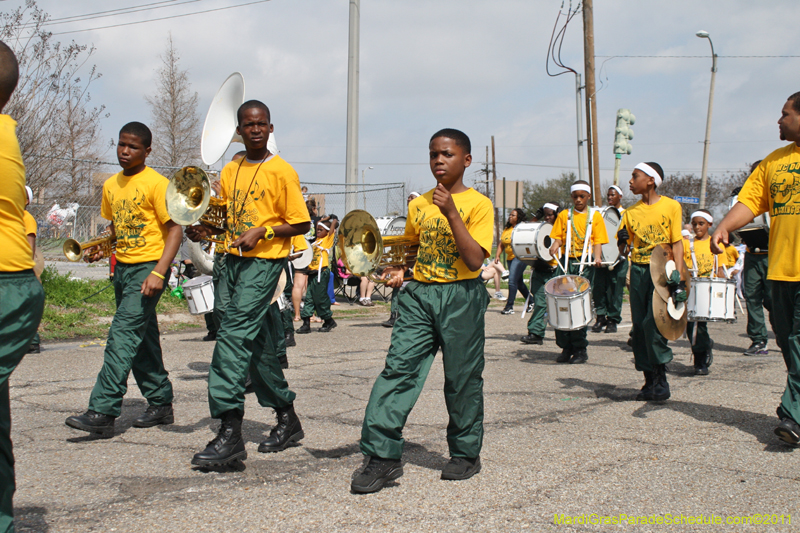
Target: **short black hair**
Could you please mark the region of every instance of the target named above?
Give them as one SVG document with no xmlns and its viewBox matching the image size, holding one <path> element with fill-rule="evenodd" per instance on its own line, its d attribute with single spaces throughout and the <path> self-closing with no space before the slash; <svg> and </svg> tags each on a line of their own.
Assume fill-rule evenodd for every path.
<svg viewBox="0 0 800 533">
<path fill-rule="evenodd" d="M 788 101 L 791 101 L 794 111 L 800 113 L 800 92 L 797 92 L 788 97 Z"/>
<path fill-rule="evenodd" d="M 138 122 L 130 122 L 122 127 L 119 133 L 120 137 L 123 134 L 130 134 L 139 138 L 146 149 L 152 145 L 152 134 L 150 129 L 145 124 Z"/>
<path fill-rule="evenodd" d="M 699 208 L 701 209 L 696 209 L 695 212 L 701 212 L 705 213 L 709 215 L 712 215 L 712 213 L 708 210 L 704 208 Z"/>
<path fill-rule="evenodd" d="M 658 173 L 661 178 L 662 183 L 665 177 L 664 172 L 662 168 L 658 163 L 654 162 L 646 162 L 644 163 L 652 168 Z"/>
<path fill-rule="evenodd" d="M 456 145 L 462 148 L 467 154 L 471 154 L 471 143 L 469 137 L 464 133 L 462 131 L 450 128 L 446 128 L 438 131 L 430 138 L 429 145 L 435 138 L 444 137 L 454 140 Z"/>
<path fill-rule="evenodd" d="M 19 77 L 19 68 L 16 56 L 11 48 L 0 40 L 0 108 L 1 110 L 10 99 L 17 85 Z"/>
<path fill-rule="evenodd" d="M 249 109 L 256 108 L 264 110 L 266 113 L 268 121 L 272 122 L 271 121 L 271 116 L 269 108 L 262 102 L 257 100 L 250 100 L 245 102 L 238 108 L 237 113 L 237 125 L 241 125 L 242 120 L 244 112 Z"/>
<path fill-rule="evenodd" d="M 752 174 L 763 160 L 759 160 L 755 162 L 750 166 L 750 173 Z"/>
</svg>

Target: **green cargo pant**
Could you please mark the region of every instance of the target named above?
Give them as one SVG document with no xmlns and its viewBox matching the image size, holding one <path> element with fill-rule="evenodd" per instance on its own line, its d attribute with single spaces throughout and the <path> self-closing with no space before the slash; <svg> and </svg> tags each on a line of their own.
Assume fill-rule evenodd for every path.
<svg viewBox="0 0 800 533">
<path fill-rule="evenodd" d="M 747 333 L 752 342 L 767 342 L 768 336 L 763 309 L 766 308 L 769 314 L 769 319 L 774 330 L 772 314 L 772 300 L 770 287 L 772 282 L 767 279 L 768 259 L 768 254 L 755 254 L 749 252 L 745 254 L 743 270 L 743 290 L 745 297 L 747 313 Z"/>
<path fill-rule="evenodd" d="M 527 324 L 528 334 L 544 337 L 546 328 L 545 315 L 547 311 L 547 301 L 544 287 L 547 282 L 555 276 L 556 271 L 546 272 L 533 269 L 531 274 L 529 291 L 534 304 L 534 307 Z"/>
<path fill-rule="evenodd" d="M 790 418 L 800 424 L 800 282 L 791 282 L 771 280 L 773 317 L 776 337 L 781 348 L 787 369 L 787 382 L 777 413 L 780 418 Z"/>
<path fill-rule="evenodd" d="M 328 286 L 330 274 L 330 270 L 325 266 L 319 275 L 317 271 L 309 271 L 308 276 L 308 283 L 304 306 L 301 312 L 301 319 L 310 318 L 315 312 L 319 318 L 326 320 L 332 317 L 330 296 L 328 294 Z"/>
<path fill-rule="evenodd" d="M 587 326 L 576 330 L 555 330 L 556 343 L 558 347 L 569 350 L 571 354 L 578 350 L 584 349 L 588 346 L 587 335 Z M 580 271 L 580 263 L 578 259 L 571 258 L 569 262 L 568 269 L 569 274 L 578 275 Z M 588 279 L 590 283 L 593 283 L 596 268 L 589 266 L 584 266 L 582 277 Z"/>
<path fill-rule="evenodd" d="M 283 292 L 285 299 L 288 304 L 286 308 L 281 313 L 281 317 L 283 325 L 284 339 L 284 348 L 285 346 L 285 336 L 294 332 L 292 300 L 293 276 L 290 275 L 288 263 L 285 269 L 287 279 Z"/>
<path fill-rule="evenodd" d="M 667 344 L 667 340 L 659 331 L 656 326 L 652 309 L 652 302 L 654 286 L 651 277 L 649 264 L 633 264 L 631 266 L 630 299 L 633 326 L 632 331 L 632 337 L 635 365 L 636 370 L 644 372 L 654 372 L 656 365 L 669 363 L 673 357 L 672 351 Z"/>
<path fill-rule="evenodd" d="M 286 358 L 286 343 L 284 330 L 283 317 L 277 301 L 270 305 L 266 318 L 265 326 L 269 330 L 268 339 L 264 346 L 265 352 L 265 356 L 277 357 L 279 359 Z"/>
<path fill-rule="evenodd" d="M 621 322 L 621 313 L 628 266 L 627 260 L 621 260 L 612 271 L 604 267 L 594 269 L 595 273 L 592 288 L 593 300 L 595 305 L 595 309 L 598 319 L 605 317 L 611 322 L 618 324 Z"/>
<path fill-rule="evenodd" d="M 13 531 L 13 497 L 15 490 L 14 462 L 12 442 L 10 437 L 11 419 L 9 392 L 9 377 L 26 353 L 37 330 L 42 316 L 44 301 L 44 294 L 41 283 L 37 279 L 32 270 L 17 272 L 0 272 L 0 470 L 0 532 Z"/>
<path fill-rule="evenodd" d="M 447 283 L 423 283 L 413 280 L 398 295 L 399 315 L 392 332 L 391 341 L 384 368 L 374 384 L 364 417 L 360 447 L 364 455 L 399 460 L 402 455 L 404 441 L 402 431 L 410 412 L 418 398 L 438 349 L 442 347 L 444 374 L 444 396 L 449 415 L 447 439 L 451 457 L 475 458 L 480 454 L 483 436 L 483 382 L 485 327 L 484 315 L 489 302 L 489 296 L 482 282 L 478 279 Z"/>
<path fill-rule="evenodd" d="M 214 253 L 213 275 L 212 279 L 214 286 L 214 305 L 213 318 L 215 325 L 215 331 L 219 332 L 220 325 L 224 316 L 227 306 L 230 301 L 230 295 L 227 283 L 226 264 L 226 253 Z"/>
<path fill-rule="evenodd" d="M 150 405 L 158 406 L 173 403 L 173 389 L 163 362 L 157 319 L 156 307 L 164 289 L 149 298 L 141 294 L 142 284 L 156 265 L 156 261 L 134 264 L 117 263 L 113 282 L 117 309 L 110 326 L 103 364 L 89 400 L 89 410 L 115 417 L 120 416 L 123 397 L 127 391 L 128 376 L 132 371 L 139 389 Z M 167 287 L 169 278 L 163 282 L 163 287 Z"/>
<path fill-rule="evenodd" d="M 208 392 L 210 413 L 213 418 L 219 418 L 231 409 L 244 413 L 244 403 L 245 379 L 249 368 L 254 390 L 261 406 L 281 409 L 291 404 L 296 396 L 289 388 L 276 356 L 265 356 L 265 345 L 270 339 L 267 316 L 271 307 L 270 302 L 286 259 L 269 259 L 241 257 L 228 254 L 226 258 L 226 276 L 230 297 L 219 331 L 209 373 Z"/>
<path fill-rule="evenodd" d="M 398 312 L 397 305 L 397 300 L 401 287 L 392 288 L 390 304 L 390 314 L 394 314 Z"/>
<path fill-rule="evenodd" d="M 708 334 L 707 322 L 703 321 L 699 322 L 688 322 L 686 333 L 692 345 L 692 353 L 701 355 L 706 354 L 711 346 L 711 339 L 709 333 Z M 696 339 L 693 339 L 695 324 L 697 328 L 697 334 Z"/>
</svg>

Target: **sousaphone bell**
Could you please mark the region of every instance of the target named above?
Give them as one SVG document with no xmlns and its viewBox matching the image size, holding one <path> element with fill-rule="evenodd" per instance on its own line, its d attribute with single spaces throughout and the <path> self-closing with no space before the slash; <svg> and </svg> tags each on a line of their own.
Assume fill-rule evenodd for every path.
<svg viewBox="0 0 800 533">
<path fill-rule="evenodd" d="M 385 283 L 386 280 L 380 280 L 375 276 L 375 272 L 389 267 L 400 267 L 412 263 L 416 260 L 419 236 L 382 236 L 376 221 L 369 213 L 363 210 L 353 210 L 342 218 L 338 231 L 338 244 L 342 260 L 349 271 L 354 275 L 360 277 L 367 276 L 377 283 Z"/>
</svg>

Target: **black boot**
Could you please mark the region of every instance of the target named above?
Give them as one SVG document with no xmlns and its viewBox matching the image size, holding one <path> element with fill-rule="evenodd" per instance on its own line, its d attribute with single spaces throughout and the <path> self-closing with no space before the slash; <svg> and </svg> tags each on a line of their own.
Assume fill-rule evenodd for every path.
<svg viewBox="0 0 800 533">
<path fill-rule="evenodd" d="M 652 400 L 655 401 L 664 401 L 670 398 L 670 392 L 669 385 L 667 381 L 666 370 L 666 365 L 662 364 L 656 366 L 653 389 Z"/>
<path fill-rule="evenodd" d="M 296 342 L 294 336 L 294 332 L 293 330 L 285 334 L 285 342 L 287 347 L 292 347 L 296 346 Z"/>
<path fill-rule="evenodd" d="M 389 319 L 381 324 L 383 326 L 388 328 L 392 328 L 397 319 L 398 315 L 398 313 L 393 311 L 390 315 Z"/>
<path fill-rule="evenodd" d="M 288 369 L 289 367 L 287 356 L 285 353 L 280 355 L 279 354 L 278 360 L 282 370 Z"/>
<path fill-rule="evenodd" d="M 311 332 L 310 321 L 310 317 L 306 318 L 303 318 L 303 323 L 301 327 L 296 330 L 297 335 L 298 334 L 306 334 Z"/>
<path fill-rule="evenodd" d="M 325 320 L 319 331 L 322 332 L 329 332 L 338 325 L 332 317 L 331 318 L 325 319 Z"/>
<path fill-rule="evenodd" d="M 82 415 L 72 416 L 68 417 L 65 422 L 68 427 L 88 432 L 97 435 L 102 438 L 111 438 L 114 434 L 114 425 L 115 417 L 96 412 L 90 409 Z"/>
<path fill-rule="evenodd" d="M 607 323 L 607 319 L 605 315 L 598 315 L 595 323 L 590 330 L 595 333 L 601 332 Z"/>
<path fill-rule="evenodd" d="M 636 397 L 636 401 L 648 401 L 652 400 L 653 394 L 654 379 L 655 373 L 645 371 L 644 374 L 645 380 L 645 384 L 642 388 L 640 392 Z"/>
<path fill-rule="evenodd" d="M 147 428 L 162 424 L 174 424 L 174 414 L 172 404 L 168 404 L 160 406 L 149 405 L 144 413 L 139 417 L 133 421 L 132 426 L 139 428 Z"/>
<path fill-rule="evenodd" d="M 280 409 L 276 409 L 277 421 L 277 425 L 272 429 L 268 438 L 259 445 L 258 451 L 262 453 L 271 452 L 278 452 L 283 450 L 291 444 L 299 441 L 304 438 L 304 433 L 300 422 L 294 410 L 293 403 L 288 406 Z"/>
<path fill-rule="evenodd" d="M 219 430 L 217 435 L 202 452 L 195 454 L 191 462 L 194 465 L 202 467 L 221 466 L 227 466 L 239 460 L 247 459 L 247 454 L 241 432 L 243 413 L 237 410 L 232 410 L 223 413 Z"/>
</svg>

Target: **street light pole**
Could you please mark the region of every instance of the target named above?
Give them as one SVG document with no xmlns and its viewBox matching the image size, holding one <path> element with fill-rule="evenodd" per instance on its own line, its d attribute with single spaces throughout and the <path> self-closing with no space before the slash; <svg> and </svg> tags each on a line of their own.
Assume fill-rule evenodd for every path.
<svg viewBox="0 0 800 533">
<path fill-rule="evenodd" d="M 349 5 L 348 71 L 347 96 L 346 165 L 346 180 L 345 211 L 349 212 L 357 207 L 357 172 L 358 162 L 359 80 L 360 0 L 350 0 Z"/>
<path fill-rule="evenodd" d="M 708 32 L 700 30 L 696 34 L 697 38 L 707 38 L 711 47 L 712 57 L 712 62 L 710 90 L 705 134 L 704 147 L 701 175 L 701 185 L 699 203 L 700 208 L 704 208 L 706 201 L 707 179 L 708 154 L 709 150 L 711 122 L 712 118 L 713 102 L 715 82 L 715 75 L 717 71 L 717 56 L 714 50 L 712 42 Z"/>
<path fill-rule="evenodd" d="M 362 169 L 362 186 L 363 204 L 365 212 L 367 210 L 366 203 L 365 181 L 365 174 L 366 170 L 375 168 L 371 166 L 370 166 L 365 169 Z"/>
</svg>

